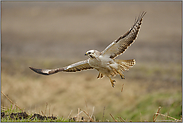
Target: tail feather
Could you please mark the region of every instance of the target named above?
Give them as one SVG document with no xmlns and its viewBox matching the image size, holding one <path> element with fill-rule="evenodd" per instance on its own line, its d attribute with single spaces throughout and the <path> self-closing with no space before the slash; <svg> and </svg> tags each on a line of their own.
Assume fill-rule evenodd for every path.
<svg viewBox="0 0 183 123">
<path fill-rule="evenodd" d="M 125 60 L 115 59 L 115 63 L 116 62 L 121 66 L 119 67 L 123 70 L 121 71 L 129 70 L 129 68 L 133 67 L 136 63 L 135 59 L 127 60 Z"/>
</svg>

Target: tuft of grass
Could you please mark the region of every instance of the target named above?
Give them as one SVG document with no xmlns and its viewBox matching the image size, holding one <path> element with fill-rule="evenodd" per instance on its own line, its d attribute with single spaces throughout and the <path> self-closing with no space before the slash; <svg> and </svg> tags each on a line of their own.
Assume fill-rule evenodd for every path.
<svg viewBox="0 0 183 123">
<path fill-rule="evenodd" d="M 18 117 L 18 115 L 16 115 L 13 117 L 12 118 L 12 113 L 22 113 L 22 112 L 21 110 L 17 108 L 13 108 L 13 106 L 9 107 L 11 108 L 1 108 L 1 122 L 70 122 L 68 121 L 70 120 L 59 117 L 56 118 L 58 119 L 54 119 L 48 118 L 46 120 L 46 118 L 42 120 L 37 117 L 33 118 L 32 119 L 33 114 L 27 115 L 27 117 L 25 118 L 21 117 L 23 118 Z M 5 116 L 2 117 L 2 115 L 3 111 Z"/>
<path fill-rule="evenodd" d="M 177 92 L 178 93 L 171 93 L 171 97 L 169 93 L 159 93 L 149 94 L 144 97 L 138 101 L 135 105 L 131 106 L 128 110 L 123 111 L 120 113 L 115 115 L 115 118 L 120 117 L 122 116 L 124 119 L 128 121 L 129 119 L 133 121 L 153 121 L 153 117 L 152 114 L 154 114 L 156 112 L 157 116 L 158 114 L 157 121 L 164 121 L 169 120 L 176 121 L 180 121 L 182 117 L 182 106 L 181 93 Z M 161 106 L 161 113 L 157 112 L 156 111 L 159 106 L 160 108 Z"/>
<path fill-rule="evenodd" d="M 46 117 L 45 115 L 43 116 L 39 114 L 30 114 L 30 115 L 28 114 L 11 100 L 10 98 L 1 91 L 1 92 L 5 97 L 11 104 L 12 105 L 8 108 L 1 106 L 1 122 L 67 122 L 69 121 L 63 118 L 61 118 L 50 116 L 52 117 Z M 43 111 L 42 114 L 44 114 Z M 46 107 L 47 109 L 47 104 Z M 45 112 L 46 114 L 46 109 Z"/>
</svg>

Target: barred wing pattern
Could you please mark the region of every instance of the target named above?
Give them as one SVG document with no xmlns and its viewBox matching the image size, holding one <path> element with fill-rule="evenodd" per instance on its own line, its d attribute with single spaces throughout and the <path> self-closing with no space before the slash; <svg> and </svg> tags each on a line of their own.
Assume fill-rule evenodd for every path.
<svg viewBox="0 0 183 123">
<path fill-rule="evenodd" d="M 88 60 L 83 60 L 85 61 L 81 61 L 70 65 L 62 68 L 50 69 L 38 69 L 31 67 L 29 67 L 30 69 L 37 73 L 45 75 L 49 75 L 59 72 L 63 71 L 68 72 L 74 72 L 83 70 L 92 69 L 94 68 L 92 67 L 88 64 Z"/>
<path fill-rule="evenodd" d="M 64 68 L 66 69 L 63 71 L 70 72 L 74 72 L 83 70 L 92 69 L 94 68 L 92 67 L 88 64 L 88 60 L 83 60 L 85 61 L 81 61 L 70 65 Z"/>
<path fill-rule="evenodd" d="M 130 30 L 123 35 L 118 38 L 118 39 L 114 41 L 103 51 L 102 50 L 102 55 L 105 56 L 109 56 L 107 57 L 113 58 L 118 57 L 116 56 L 120 55 L 126 51 L 129 46 L 131 46 L 131 45 L 135 40 L 139 31 L 141 25 L 142 19 L 146 13 L 147 12 L 142 12 L 139 16 L 135 21 L 134 25 L 130 28 Z"/>
</svg>

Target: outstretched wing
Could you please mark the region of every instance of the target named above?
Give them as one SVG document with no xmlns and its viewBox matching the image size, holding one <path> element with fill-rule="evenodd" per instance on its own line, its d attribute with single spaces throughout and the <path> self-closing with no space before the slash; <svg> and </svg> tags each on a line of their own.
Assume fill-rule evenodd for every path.
<svg viewBox="0 0 183 123">
<path fill-rule="evenodd" d="M 88 64 L 88 60 L 83 60 L 85 61 L 81 61 L 70 65 L 62 68 L 50 69 L 35 69 L 37 68 L 29 67 L 29 68 L 35 72 L 40 74 L 47 75 L 53 74 L 61 71 L 70 72 L 74 72 L 83 70 L 92 69 L 94 68 L 92 67 Z"/>
<path fill-rule="evenodd" d="M 120 55 L 126 51 L 126 50 L 135 40 L 139 31 L 142 20 L 142 19 L 146 13 L 147 12 L 142 12 L 139 16 L 135 21 L 134 25 L 130 28 L 130 30 L 123 35 L 118 38 L 118 39 L 114 41 L 103 51 L 102 50 L 102 55 L 105 56 L 109 56 L 107 57 L 113 58 L 118 57 L 116 56 Z"/>
</svg>

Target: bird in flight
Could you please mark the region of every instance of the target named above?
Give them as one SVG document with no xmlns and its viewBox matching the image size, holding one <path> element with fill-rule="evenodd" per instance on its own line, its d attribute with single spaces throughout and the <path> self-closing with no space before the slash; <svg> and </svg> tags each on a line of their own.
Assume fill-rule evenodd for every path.
<svg viewBox="0 0 183 123">
<path fill-rule="evenodd" d="M 101 78 L 105 76 L 107 76 L 110 80 L 112 87 L 116 86 L 115 85 L 114 82 L 117 82 L 114 80 L 110 78 L 117 76 L 115 75 L 120 75 L 121 79 L 125 79 L 123 72 L 134 66 L 136 63 L 135 59 L 125 60 L 116 59 L 116 57 L 120 55 L 126 51 L 129 46 L 134 42 L 137 37 L 142 21 L 142 19 L 146 13 L 147 12 L 142 12 L 135 20 L 135 21 L 132 27 L 123 35 L 122 35 L 114 41 L 101 52 L 100 52 L 96 50 L 90 50 L 85 53 L 89 58 L 86 60 L 80 61 L 76 63 L 74 63 L 68 66 L 59 68 L 51 69 L 39 69 L 31 67 L 28 67 L 32 70 L 37 73 L 45 75 L 50 75 L 59 72 L 75 72 L 83 70 L 92 69 L 96 69 L 99 73 L 97 78 Z"/>
</svg>

